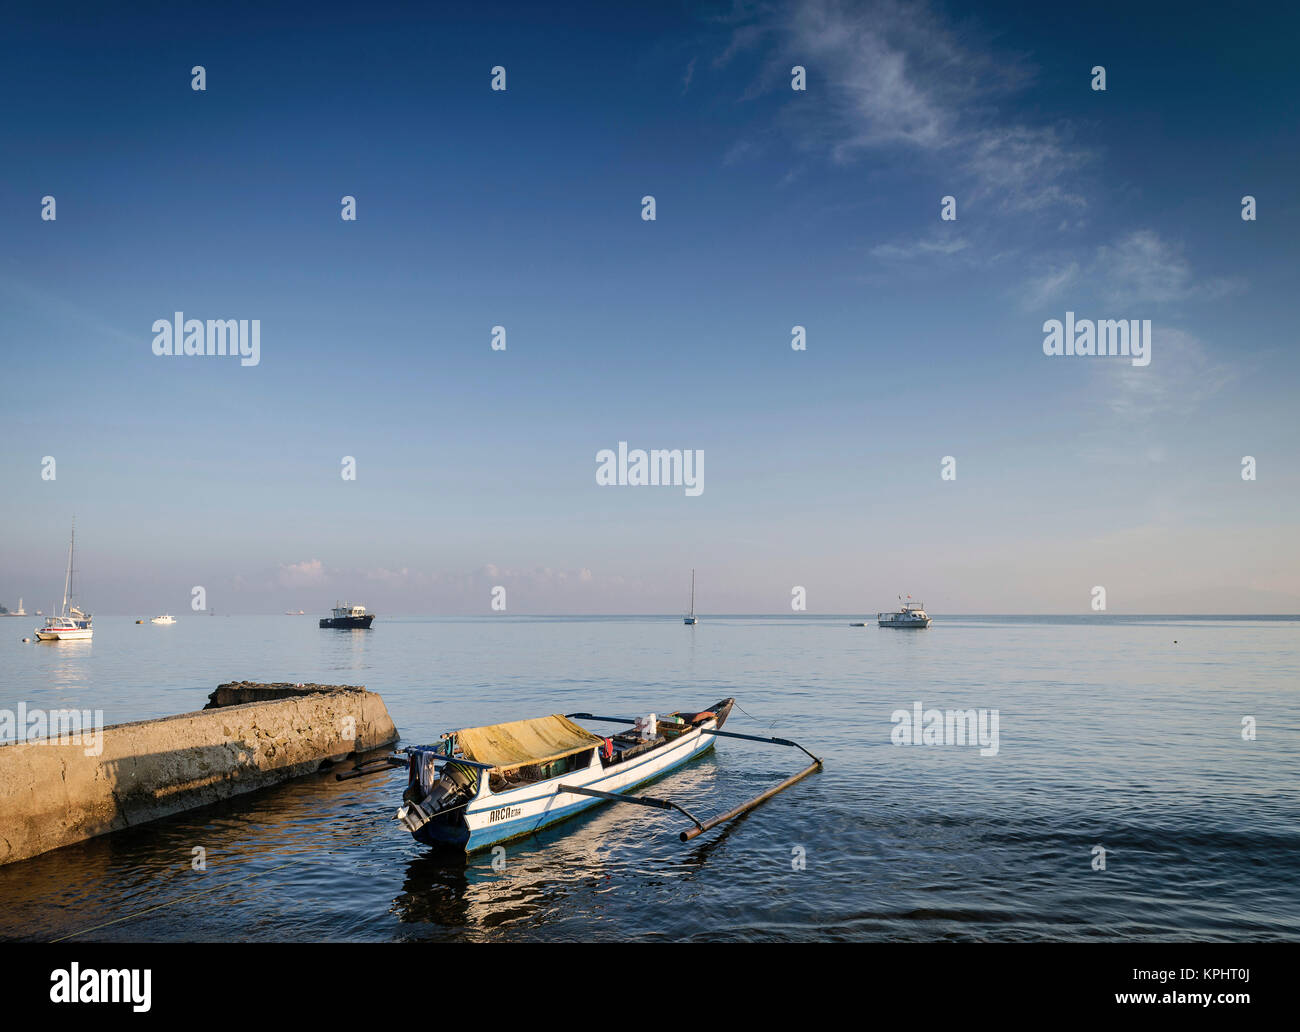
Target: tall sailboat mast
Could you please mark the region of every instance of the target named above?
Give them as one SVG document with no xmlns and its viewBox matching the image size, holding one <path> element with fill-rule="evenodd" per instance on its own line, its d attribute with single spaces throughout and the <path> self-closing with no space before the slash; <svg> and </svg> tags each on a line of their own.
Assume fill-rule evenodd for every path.
<svg viewBox="0 0 1300 1032">
<path fill-rule="evenodd" d="M 693 619 L 694 617 L 694 596 L 695 574 L 695 570 L 692 569 L 691 591 L 690 602 L 690 614 Z"/>
<path fill-rule="evenodd" d="M 60 615 L 64 617 L 68 616 L 69 601 L 73 601 L 73 568 L 75 544 L 75 517 L 72 527 L 68 562 L 65 578 L 65 588 L 62 609 Z"/>
</svg>

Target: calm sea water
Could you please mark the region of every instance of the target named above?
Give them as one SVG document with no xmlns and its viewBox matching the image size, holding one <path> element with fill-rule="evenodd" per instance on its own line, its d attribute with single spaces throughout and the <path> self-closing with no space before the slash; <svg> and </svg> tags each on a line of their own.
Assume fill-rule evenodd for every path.
<svg viewBox="0 0 1300 1032">
<path fill-rule="evenodd" d="M 98 616 L 93 644 L 21 645 L 34 620 L 0 619 L 0 707 L 100 708 L 110 724 L 200 708 L 216 683 L 237 679 L 362 684 L 382 694 L 406 744 L 428 741 L 445 729 L 578 709 L 626 715 L 703 707 L 731 694 L 739 700 L 728 730 L 793 737 L 824 757 L 827 767 L 731 825 L 682 845 L 676 816 L 613 805 L 507 847 L 505 871 L 494 871 L 489 853 L 465 861 L 429 853 L 392 820 L 406 775 L 400 771 L 341 783 L 324 774 L 0 868 L 0 938 L 50 939 L 88 930 L 90 940 L 712 939 L 1247 940 L 1300 938 L 1300 677 L 1297 618 L 939 617 L 927 632 L 848 627 L 849 617 L 706 618 L 690 629 L 676 617 L 485 619 L 382 618 L 369 633 L 319 630 L 314 617 L 185 616 L 169 628 Z M 659 782 L 653 790 L 705 815 L 728 809 L 800 768 L 802 753 L 723 739 L 713 754 Z M 893 745 L 891 714 L 919 702 L 927 708 L 998 710 L 999 753 L 982 757 L 977 746 Z M 190 870 L 192 847 L 206 849 L 207 871 Z M 1255 718 L 1257 739 L 1243 740 L 1243 717 Z M 1105 871 L 1092 870 L 1096 845 L 1107 850 Z"/>
</svg>

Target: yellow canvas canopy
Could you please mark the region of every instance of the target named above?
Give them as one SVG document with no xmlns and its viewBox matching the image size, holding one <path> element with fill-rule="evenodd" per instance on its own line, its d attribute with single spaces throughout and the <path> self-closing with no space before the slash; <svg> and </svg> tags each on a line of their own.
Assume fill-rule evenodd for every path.
<svg viewBox="0 0 1300 1032">
<path fill-rule="evenodd" d="M 559 759 L 601 743 L 602 739 L 559 714 L 457 731 L 457 744 L 467 759 L 505 769 Z"/>
</svg>

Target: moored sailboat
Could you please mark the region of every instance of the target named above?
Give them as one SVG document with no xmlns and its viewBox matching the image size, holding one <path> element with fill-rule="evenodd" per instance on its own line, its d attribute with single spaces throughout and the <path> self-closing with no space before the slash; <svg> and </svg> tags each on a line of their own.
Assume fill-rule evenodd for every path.
<svg viewBox="0 0 1300 1032">
<path fill-rule="evenodd" d="M 75 605 L 75 574 L 74 565 L 75 543 L 75 520 L 71 534 L 68 563 L 65 578 L 65 589 L 62 606 L 58 615 L 46 617 L 44 626 L 35 629 L 36 638 L 43 641 L 84 640 L 91 639 L 93 634 L 91 614 L 85 613 Z"/>
<path fill-rule="evenodd" d="M 684 617 L 684 625 L 695 625 L 697 622 L 694 607 L 695 575 L 695 570 L 692 568 L 691 577 L 691 582 L 690 605 L 689 614 Z"/>
</svg>

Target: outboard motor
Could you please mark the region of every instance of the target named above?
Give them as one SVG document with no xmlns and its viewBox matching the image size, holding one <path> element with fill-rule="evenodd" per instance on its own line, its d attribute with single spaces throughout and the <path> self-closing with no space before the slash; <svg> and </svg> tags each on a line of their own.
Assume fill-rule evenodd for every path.
<svg viewBox="0 0 1300 1032">
<path fill-rule="evenodd" d="M 476 782 L 476 773 L 473 769 L 452 762 L 444 765 L 441 776 L 432 788 L 428 796 L 423 803 L 423 808 L 432 813 L 436 813 L 448 806 L 456 796 L 466 790 L 472 789 Z"/>
<path fill-rule="evenodd" d="M 458 794 L 472 795 L 477 785 L 477 772 L 472 768 L 451 762 L 444 764 L 440 776 L 434 783 L 427 794 L 421 800 L 421 775 L 430 770 L 416 765 L 428 762 L 426 757 L 412 755 L 411 782 L 403 795 L 404 805 L 396 812 L 396 819 L 404 824 L 413 833 L 444 809 L 451 805 Z"/>
</svg>

